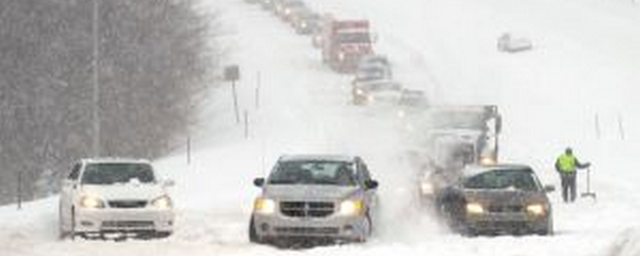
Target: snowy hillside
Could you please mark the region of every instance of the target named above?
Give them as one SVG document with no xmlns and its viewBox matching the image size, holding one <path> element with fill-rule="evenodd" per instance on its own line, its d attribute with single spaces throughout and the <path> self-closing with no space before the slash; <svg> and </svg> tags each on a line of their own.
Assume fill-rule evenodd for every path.
<svg viewBox="0 0 640 256">
<path fill-rule="evenodd" d="M 316 10 L 346 17 L 362 17 L 370 19 L 380 39 L 375 51 L 388 55 L 393 62 L 397 78 L 409 87 L 427 90 L 433 102 L 460 104 L 498 104 L 504 118 L 501 158 L 508 162 L 520 162 L 532 165 L 545 183 L 560 186 L 551 163 L 567 145 L 573 146 L 579 159 L 593 163 L 593 182 L 599 200 L 583 199 L 572 205 L 561 204 L 559 192 L 551 194 L 557 235 L 550 237 L 535 236 L 517 237 L 508 236 L 468 238 L 449 232 L 416 206 L 412 166 L 407 161 L 406 135 L 397 129 L 382 109 L 359 108 L 349 105 L 350 75 L 336 75 L 321 63 L 319 52 L 311 47 L 310 38 L 298 36 L 270 14 L 239 0 L 216 0 L 203 3 L 202 10 L 220 12 L 226 35 L 222 40 L 228 46 L 230 62 L 241 65 L 242 78 L 238 85 L 241 109 L 247 111 L 249 123 L 248 138 L 244 138 L 244 126 L 235 123 L 230 87 L 216 88 L 207 107 L 202 113 L 203 127 L 194 132 L 192 163 L 188 165 L 183 151 L 155 162 L 164 175 L 174 178 L 177 184 L 171 191 L 178 211 L 176 234 L 167 239 L 154 241 L 57 241 L 57 197 L 27 204 L 21 212 L 11 206 L 0 208 L 0 250 L 3 255 L 138 255 L 142 253 L 165 255 L 307 255 L 640 255 L 640 194 L 636 193 L 640 164 L 636 160 L 640 139 L 640 103 L 635 99 L 640 83 L 640 6 L 623 1 L 575 0 L 558 1 L 546 0 L 335 0 L 307 1 Z M 302 251 L 287 251 L 247 243 L 247 227 L 253 199 L 258 192 L 251 179 L 265 175 L 278 156 L 285 153 L 346 153 L 360 155 L 369 163 L 374 176 L 381 184 L 382 222 L 375 237 L 368 244 L 325 247 Z M 505 31 L 531 39 L 534 45 L 533 51 L 514 54 L 496 52 L 496 38 Z M 582 175 L 578 184 L 580 192 L 585 187 Z M 596 114 L 599 120 L 600 136 L 596 131 Z"/>
</svg>

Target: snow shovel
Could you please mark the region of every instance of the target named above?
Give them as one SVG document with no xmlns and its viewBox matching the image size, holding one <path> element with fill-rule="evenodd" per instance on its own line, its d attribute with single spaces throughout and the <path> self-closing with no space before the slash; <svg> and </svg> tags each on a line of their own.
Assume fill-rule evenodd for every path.
<svg viewBox="0 0 640 256">
<path fill-rule="evenodd" d="M 590 168 L 587 168 L 586 188 L 586 192 L 581 193 L 581 197 L 590 197 L 594 199 L 595 201 L 596 197 L 596 193 L 591 191 L 590 184 Z"/>
</svg>

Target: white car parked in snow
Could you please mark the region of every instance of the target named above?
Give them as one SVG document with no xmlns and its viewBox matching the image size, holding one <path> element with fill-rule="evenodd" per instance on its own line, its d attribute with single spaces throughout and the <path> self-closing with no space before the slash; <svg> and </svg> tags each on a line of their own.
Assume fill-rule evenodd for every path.
<svg viewBox="0 0 640 256">
<path fill-rule="evenodd" d="M 88 238 L 104 238 L 108 235 L 146 237 L 167 237 L 173 232 L 174 214 L 172 207 L 172 201 L 164 188 L 173 184 L 170 180 L 160 182 L 150 162 L 145 160 L 117 159 L 83 159 L 74 165 L 73 169 L 63 183 L 59 207 L 59 229 L 61 238 L 78 236 Z"/>
</svg>

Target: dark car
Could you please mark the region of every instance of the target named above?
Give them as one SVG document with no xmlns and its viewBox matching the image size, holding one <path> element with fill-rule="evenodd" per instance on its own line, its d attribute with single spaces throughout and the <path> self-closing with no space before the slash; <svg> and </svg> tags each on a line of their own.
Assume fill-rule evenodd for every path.
<svg viewBox="0 0 640 256">
<path fill-rule="evenodd" d="M 555 190 L 551 185 L 543 187 L 531 167 L 523 165 L 506 165 L 502 164 L 489 166 L 469 166 L 461 171 L 461 178 L 443 191 L 438 197 L 437 204 L 453 229 L 469 235 L 488 234 L 532 234 L 549 235 L 553 234 L 553 223 L 552 208 L 546 193 Z"/>
</svg>

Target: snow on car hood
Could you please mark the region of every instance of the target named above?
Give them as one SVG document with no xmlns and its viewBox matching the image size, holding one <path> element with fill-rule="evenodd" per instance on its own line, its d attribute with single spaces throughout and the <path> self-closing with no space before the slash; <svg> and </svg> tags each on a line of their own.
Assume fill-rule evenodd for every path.
<svg viewBox="0 0 640 256">
<path fill-rule="evenodd" d="M 353 186 L 343 186 L 321 185 L 270 185 L 264 188 L 264 195 L 269 198 L 279 200 L 313 201 L 339 201 L 351 197 L 359 191 L 357 187 Z"/>
<path fill-rule="evenodd" d="M 161 185 L 155 184 L 136 184 L 129 183 L 125 184 L 101 185 L 83 185 L 82 188 L 83 194 L 89 194 L 98 196 L 105 200 L 115 200 L 119 199 L 132 200 L 151 200 L 166 194 Z"/>
</svg>

